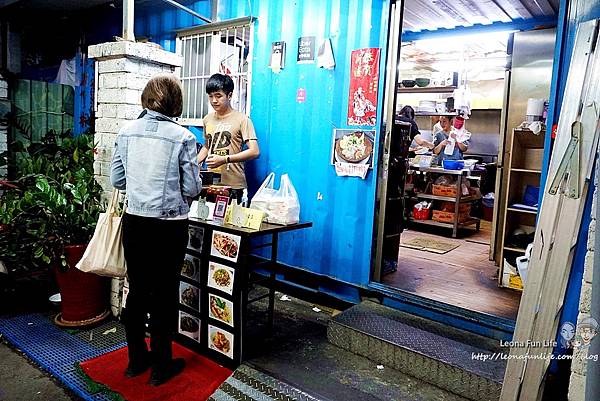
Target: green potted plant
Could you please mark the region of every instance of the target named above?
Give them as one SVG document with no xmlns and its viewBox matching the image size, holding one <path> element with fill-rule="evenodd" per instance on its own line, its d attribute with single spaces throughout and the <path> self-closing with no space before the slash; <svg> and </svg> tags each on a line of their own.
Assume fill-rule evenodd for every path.
<svg viewBox="0 0 600 401">
<path fill-rule="evenodd" d="M 24 136 L 12 146 L 15 177 L 9 188 L 5 185 L 0 201 L 0 255 L 10 274 L 18 274 L 27 271 L 53 268 L 61 294 L 61 314 L 57 316 L 56 322 L 66 326 L 87 325 L 108 316 L 108 279 L 91 274 L 81 272 L 75 267 L 92 235 L 102 206 L 101 198 L 102 188 L 95 180 L 93 168 L 94 154 L 93 134 L 89 133 L 74 137 L 69 131 L 58 134 L 51 130 L 42 139 L 41 143 L 33 143 Z"/>
</svg>

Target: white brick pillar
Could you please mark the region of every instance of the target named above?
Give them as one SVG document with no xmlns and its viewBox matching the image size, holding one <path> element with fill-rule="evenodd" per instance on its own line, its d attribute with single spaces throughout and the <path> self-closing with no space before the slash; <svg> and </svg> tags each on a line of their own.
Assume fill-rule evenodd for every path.
<svg viewBox="0 0 600 401">
<path fill-rule="evenodd" d="M 162 49 L 153 44 L 122 41 L 93 45 L 88 48 L 88 57 L 96 60 L 97 82 L 97 89 L 96 98 L 97 106 L 95 126 L 95 141 L 98 145 L 94 164 L 94 168 L 97 180 L 103 188 L 107 198 L 113 190 L 110 182 L 110 165 L 116 137 L 123 123 L 136 118 L 142 110 L 141 103 L 141 93 L 148 80 L 159 73 L 169 73 L 174 72 L 175 68 L 181 66 L 181 57 L 175 54 Z M 112 313 L 116 316 L 120 315 L 123 281 L 114 279 L 112 283 L 111 304 Z"/>
<path fill-rule="evenodd" d="M 584 272 L 581 289 L 578 315 L 576 333 L 580 335 L 580 323 L 586 319 L 591 318 L 592 290 L 592 282 L 595 241 L 595 230 L 597 222 L 596 217 L 596 210 L 598 191 L 598 183 L 600 171 L 597 169 L 595 178 L 591 217 L 587 245 L 587 251 L 584 264 Z M 586 378 L 589 346 L 582 346 L 574 349 L 571 367 L 571 375 L 568 393 L 568 401 L 585 401 L 586 385 Z"/>
<path fill-rule="evenodd" d="M 0 116 L 0 153 L 7 151 L 8 141 L 8 125 L 7 121 Z M 8 85 L 6 80 L 5 80 L 0 73 L 0 101 L 5 101 L 8 97 Z M 0 166 L 0 180 L 6 178 L 7 174 L 7 170 L 6 166 Z"/>
</svg>

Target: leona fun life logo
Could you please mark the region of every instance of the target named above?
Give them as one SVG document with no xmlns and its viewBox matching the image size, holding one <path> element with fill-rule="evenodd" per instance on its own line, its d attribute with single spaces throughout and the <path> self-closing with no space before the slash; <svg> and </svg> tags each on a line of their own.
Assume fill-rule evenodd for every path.
<svg viewBox="0 0 600 401">
<path fill-rule="evenodd" d="M 599 325 L 598 321 L 591 317 L 583 319 L 577 328 L 572 322 L 566 322 L 561 326 L 560 335 L 561 345 L 565 348 L 588 347 L 593 339 L 598 333 Z M 579 331 L 576 331 L 578 327 Z"/>
</svg>

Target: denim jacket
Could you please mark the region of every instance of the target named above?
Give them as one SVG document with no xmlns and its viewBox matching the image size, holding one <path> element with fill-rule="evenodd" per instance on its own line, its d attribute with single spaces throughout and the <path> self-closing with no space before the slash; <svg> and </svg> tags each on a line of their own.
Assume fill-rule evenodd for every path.
<svg viewBox="0 0 600 401">
<path fill-rule="evenodd" d="M 121 129 L 117 138 L 111 168 L 111 183 L 117 189 L 126 190 L 128 201 L 127 212 L 138 216 L 161 218 L 174 218 L 188 213 L 192 198 L 199 194 L 202 188 L 197 160 L 196 140 L 193 134 L 167 117 L 157 112 L 145 109 L 137 120 L 131 121 Z"/>
</svg>

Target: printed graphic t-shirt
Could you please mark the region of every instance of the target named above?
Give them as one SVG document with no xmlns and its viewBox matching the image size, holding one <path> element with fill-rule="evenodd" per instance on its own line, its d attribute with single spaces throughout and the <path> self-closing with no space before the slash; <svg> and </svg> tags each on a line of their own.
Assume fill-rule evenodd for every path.
<svg viewBox="0 0 600 401">
<path fill-rule="evenodd" d="M 209 155 L 213 154 L 223 156 L 230 156 L 241 152 L 243 144 L 248 140 L 256 140 L 256 135 L 255 130 L 251 121 L 246 115 L 240 112 L 233 110 L 224 117 L 220 117 L 214 112 L 207 115 L 203 118 L 205 145 L 209 151 Z M 239 163 L 233 163 L 225 164 L 216 169 L 210 170 L 221 174 L 221 183 L 230 186 L 234 189 L 240 189 L 247 188 L 243 161 Z"/>
</svg>

